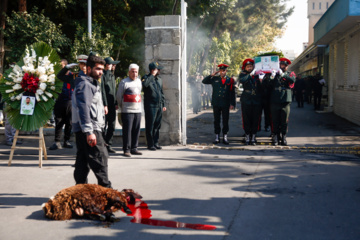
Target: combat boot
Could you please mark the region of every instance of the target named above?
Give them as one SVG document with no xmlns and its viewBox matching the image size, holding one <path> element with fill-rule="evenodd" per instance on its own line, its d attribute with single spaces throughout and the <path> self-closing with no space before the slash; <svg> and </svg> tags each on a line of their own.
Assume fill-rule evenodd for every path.
<svg viewBox="0 0 360 240">
<path fill-rule="evenodd" d="M 287 146 L 286 134 L 282 134 L 281 145 L 286 146 Z"/>
<path fill-rule="evenodd" d="M 229 145 L 228 138 L 227 139 L 227 134 L 224 134 L 223 139 L 223 143 L 227 145 Z"/>
<path fill-rule="evenodd" d="M 282 139 L 280 133 L 277 134 L 278 145 L 281 145 L 282 140 L 280 139 Z"/>
<path fill-rule="evenodd" d="M 254 134 L 252 134 L 251 141 L 250 140 L 251 145 L 255 146 L 256 144 L 256 135 Z"/>
<path fill-rule="evenodd" d="M 250 139 L 250 135 L 249 134 L 245 134 L 244 141 L 245 145 L 249 145 Z"/>
<path fill-rule="evenodd" d="M 212 143 L 217 144 L 220 142 L 219 138 L 219 134 L 216 134 L 215 137 L 215 141 Z"/>
<path fill-rule="evenodd" d="M 272 138 L 272 142 L 274 146 L 278 145 L 278 135 L 277 134 L 273 134 Z"/>
</svg>

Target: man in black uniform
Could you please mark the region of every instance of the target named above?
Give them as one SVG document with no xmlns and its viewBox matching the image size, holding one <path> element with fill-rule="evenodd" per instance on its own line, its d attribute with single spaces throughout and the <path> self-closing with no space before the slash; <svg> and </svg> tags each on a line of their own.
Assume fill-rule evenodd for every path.
<svg viewBox="0 0 360 240">
<path fill-rule="evenodd" d="M 229 129 L 228 120 L 229 122 L 229 113 L 230 109 L 234 109 L 236 103 L 235 100 L 235 91 L 234 80 L 226 75 L 228 65 L 224 64 L 218 64 L 219 70 L 208 76 L 203 79 L 202 84 L 211 84 L 213 89 L 212 97 L 212 101 L 211 103 L 213 107 L 214 121 L 215 139 L 214 144 L 218 144 L 220 142 L 219 135 L 221 131 L 221 125 L 220 127 L 221 117 L 223 121 L 223 126 L 222 130 L 223 134 L 223 144 L 229 144 L 227 136 Z"/>
<path fill-rule="evenodd" d="M 163 148 L 158 143 L 159 137 L 159 131 L 161 127 L 162 113 L 164 111 L 166 111 L 165 102 L 165 97 L 163 91 L 163 86 L 161 78 L 159 77 L 160 71 L 163 67 L 156 62 L 149 63 L 149 69 L 150 73 L 142 77 L 142 83 L 144 95 L 145 126 L 148 149 L 153 151 L 158 150 Z"/>
<path fill-rule="evenodd" d="M 298 76 L 297 75 L 294 89 L 294 93 L 296 97 L 296 100 L 298 104 L 298 108 L 303 108 L 304 106 L 304 97 L 305 87 L 305 83 L 304 79 Z"/>
<path fill-rule="evenodd" d="M 116 151 L 111 147 L 113 142 L 113 137 L 115 129 L 116 113 L 116 88 L 115 77 L 112 71 L 113 65 L 119 64 L 119 61 L 114 61 L 112 57 L 108 57 L 104 59 L 106 64 L 105 65 L 104 72 L 101 78 L 101 83 L 103 103 L 105 108 L 105 121 L 104 139 L 106 143 L 109 153 L 115 153 Z M 106 112 L 107 107 L 107 114 Z"/>
<path fill-rule="evenodd" d="M 325 84 L 325 80 L 321 77 L 320 73 L 317 73 L 314 79 L 313 87 L 314 91 L 314 110 L 320 110 L 322 94 L 322 88 Z"/>
<path fill-rule="evenodd" d="M 294 85 L 296 76 L 294 72 L 287 72 L 288 67 L 291 63 L 290 59 L 284 58 L 280 58 L 280 69 L 277 71 L 272 69 L 272 73 L 270 77 L 269 84 L 272 90 L 271 95 L 271 105 L 272 127 L 273 137 L 272 141 L 274 145 L 278 145 L 280 141 L 281 145 L 287 145 L 286 135 L 288 128 L 288 122 L 290 111 L 290 105 L 292 100 L 291 91 Z"/>
<path fill-rule="evenodd" d="M 265 74 L 260 71 L 258 75 L 255 68 L 254 70 L 254 65 L 255 63 L 253 59 L 246 59 L 243 61 L 242 70 L 243 70 L 240 74 L 239 78 L 242 85 L 244 89 L 241 96 L 241 105 L 243 124 L 243 128 L 245 132 L 245 143 L 247 146 L 250 142 L 251 145 L 256 145 L 256 134 L 259 129 L 259 125 L 261 121 L 262 88 L 262 81 L 265 75 Z"/>
<path fill-rule="evenodd" d="M 84 55 L 78 55 L 77 59 L 79 63 L 75 63 L 67 64 L 67 60 L 61 60 L 64 64 L 63 68 L 58 72 L 57 76 L 63 83 L 62 91 L 57 100 L 54 107 L 55 123 L 55 141 L 52 146 L 50 146 L 49 150 L 54 150 L 61 149 L 62 147 L 60 142 L 63 128 L 65 125 L 64 132 L 64 139 L 63 148 L 73 148 L 72 144 L 69 141 L 71 136 L 72 126 L 72 96 L 75 84 L 75 78 L 78 76 L 85 75 L 86 71 L 86 63 L 88 56 Z M 80 69 L 78 74 L 72 73 L 70 69 L 77 66 L 79 66 Z"/>
</svg>

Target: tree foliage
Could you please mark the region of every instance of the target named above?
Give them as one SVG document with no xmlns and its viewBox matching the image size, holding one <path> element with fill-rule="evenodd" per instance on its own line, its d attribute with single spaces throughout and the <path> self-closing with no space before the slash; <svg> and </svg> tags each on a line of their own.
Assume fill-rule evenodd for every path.
<svg viewBox="0 0 360 240">
<path fill-rule="evenodd" d="M 87 29 L 87 2 L 74 0 L 56 0 L 52 1 L 32 0 L 27 0 L 27 9 L 35 16 L 41 16 L 42 20 L 39 28 L 33 24 L 29 26 L 24 25 L 26 21 L 19 14 L 10 17 L 8 25 L 12 28 L 17 25 L 18 30 L 10 30 L 15 38 L 6 35 L 6 46 L 17 49 L 8 56 L 22 51 L 30 36 L 42 36 L 47 39 L 39 39 L 47 42 L 58 51 L 62 58 L 73 59 L 76 54 L 83 53 L 90 48 L 100 49 L 102 55 L 108 54 L 117 60 L 121 60 L 118 69 L 122 69 L 120 75 L 124 76 L 130 63 L 135 62 L 144 67 L 144 41 L 145 35 L 144 16 L 159 15 L 180 14 L 179 0 L 100 0 L 92 1 L 92 10 L 93 36 L 97 37 L 98 43 L 93 45 L 83 29 Z M 281 35 L 286 20 L 293 10 L 285 6 L 286 0 L 187 0 L 188 8 L 188 37 L 188 58 L 189 74 L 211 68 L 215 57 L 219 61 L 225 61 L 232 64 L 231 69 L 236 71 L 244 58 L 254 56 L 259 52 L 272 50 L 275 39 Z M 11 1 L 7 11 L 18 10 L 16 3 Z M 141 75 L 144 70 L 140 68 Z M 35 37 L 29 42 L 34 42 Z M 18 48 L 12 46 L 23 46 Z M 41 10 L 36 9 L 41 6 Z"/>
<path fill-rule="evenodd" d="M 26 45 L 30 45 L 36 42 L 44 42 L 50 45 L 54 49 L 58 52 L 61 53 L 64 48 L 70 46 L 70 39 L 63 34 L 61 30 L 61 25 L 57 25 L 52 22 L 49 18 L 45 16 L 42 11 L 39 15 L 34 11 L 31 13 L 18 13 L 13 11 L 11 15 L 6 18 L 6 30 L 5 32 L 6 46 L 12 49 L 6 56 L 6 60 L 10 62 L 17 62 L 21 56 L 24 52 Z"/>
</svg>

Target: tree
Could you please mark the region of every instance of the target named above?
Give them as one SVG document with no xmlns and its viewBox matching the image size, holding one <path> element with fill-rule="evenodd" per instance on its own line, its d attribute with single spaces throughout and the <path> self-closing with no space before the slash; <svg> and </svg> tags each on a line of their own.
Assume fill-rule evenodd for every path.
<svg viewBox="0 0 360 240">
<path fill-rule="evenodd" d="M 244 58 L 239 58 L 242 56 L 252 56 L 256 55 L 257 51 L 266 51 L 272 48 L 275 37 L 282 35 L 282 30 L 287 18 L 292 13 L 293 8 L 287 9 L 284 3 L 288 0 L 274 0 L 270 1 L 256 0 L 241 0 L 235 1 L 225 0 L 211 0 L 209 3 L 209 8 L 204 8 L 202 14 L 196 14 L 189 17 L 189 25 L 193 24 L 197 24 L 204 18 L 198 31 L 194 31 L 194 34 L 199 33 L 207 36 L 199 40 L 199 36 L 193 34 L 191 40 L 199 41 L 205 44 L 190 44 L 189 58 L 195 59 L 194 56 L 198 56 L 197 52 L 202 52 L 199 69 L 201 71 L 214 60 L 209 57 L 209 53 L 213 39 L 219 39 L 226 31 L 230 33 L 232 44 L 231 57 L 233 66 L 239 67 Z M 192 0 L 192 2 L 203 2 L 200 0 Z M 192 26 L 188 27 L 192 30 Z M 193 50 L 195 47 L 198 49 Z"/>
<path fill-rule="evenodd" d="M 7 53 L 8 62 L 17 62 L 23 53 L 25 49 L 26 45 L 30 45 L 36 42 L 42 41 L 48 44 L 53 48 L 59 53 L 61 53 L 63 48 L 70 46 L 70 40 L 66 36 L 62 34 L 61 25 L 56 25 L 41 13 L 37 14 L 35 10 L 31 13 L 12 12 L 11 16 L 6 18 L 7 27 L 4 32 L 6 40 L 6 45 L 12 50 Z"/>
<path fill-rule="evenodd" d="M 88 55 L 92 50 L 104 58 L 110 56 L 110 53 L 113 46 L 112 36 L 110 34 L 106 34 L 103 38 L 100 27 L 95 28 L 92 33 L 92 38 L 90 38 L 88 32 L 79 25 L 77 31 L 73 45 L 71 49 L 72 56 L 71 56 L 70 60 L 75 60 L 78 55 L 83 54 Z"/>
<path fill-rule="evenodd" d="M 0 12 L 0 74 L 2 74 L 4 70 L 4 66 L 5 48 L 4 33 L 6 20 L 5 15 L 7 10 L 7 6 L 8 0 L 2 0 L 0 5 L 2 10 Z"/>
</svg>

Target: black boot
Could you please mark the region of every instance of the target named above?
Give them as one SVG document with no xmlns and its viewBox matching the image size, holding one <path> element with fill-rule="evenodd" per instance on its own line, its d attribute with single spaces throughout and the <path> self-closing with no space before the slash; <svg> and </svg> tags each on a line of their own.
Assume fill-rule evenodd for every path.
<svg viewBox="0 0 360 240">
<path fill-rule="evenodd" d="M 277 134 L 278 145 L 282 145 L 281 144 L 282 139 L 280 133 Z"/>
<path fill-rule="evenodd" d="M 219 138 L 219 134 L 216 134 L 215 139 L 216 140 L 212 143 L 217 144 L 220 142 Z"/>
<path fill-rule="evenodd" d="M 252 134 L 251 141 L 250 140 L 251 145 L 255 146 L 256 144 L 256 135 L 254 134 Z"/>
<path fill-rule="evenodd" d="M 244 141 L 245 145 L 249 145 L 250 139 L 250 138 L 249 134 L 245 134 Z"/>
<path fill-rule="evenodd" d="M 223 138 L 223 142 L 225 145 L 229 145 L 229 140 L 228 142 L 227 134 L 224 134 Z"/>
<path fill-rule="evenodd" d="M 281 145 L 286 146 L 287 146 L 286 134 L 282 134 Z"/>
<path fill-rule="evenodd" d="M 275 146 L 278 145 L 278 139 L 277 134 L 273 134 L 272 139 L 273 146 L 274 144 Z"/>
</svg>

